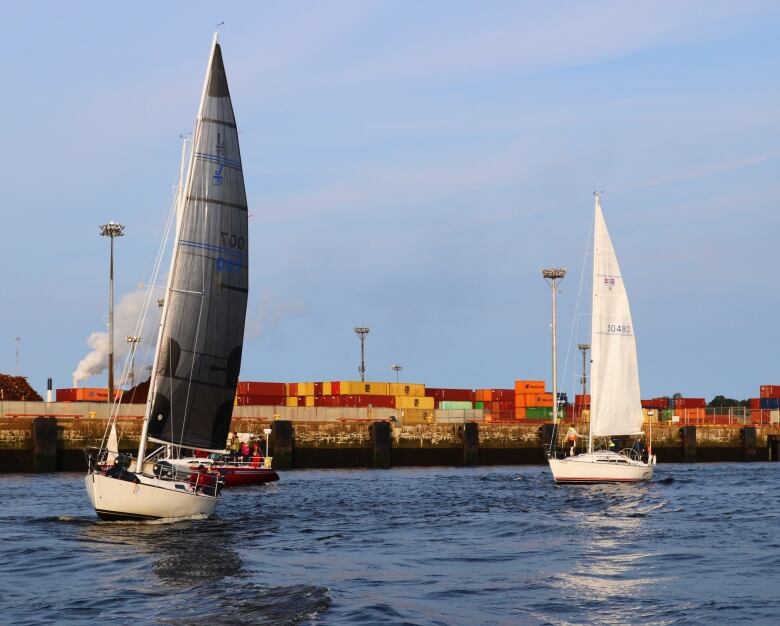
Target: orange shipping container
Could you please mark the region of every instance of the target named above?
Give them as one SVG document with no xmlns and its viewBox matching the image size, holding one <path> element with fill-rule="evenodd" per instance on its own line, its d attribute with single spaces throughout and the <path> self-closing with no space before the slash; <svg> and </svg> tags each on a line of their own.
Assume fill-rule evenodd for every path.
<svg viewBox="0 0 780 626">
<path fill-rule="evenodd" d="M 515 383 L 515 393 L 517 394 L 524 393 L 522 394 L 531 393 L 543 393 L 545 390 L 545 381 L 535 381 L 517 380 Z"/>
<path fill-rule="evenodd" d="M 516 406 L 515 411 L 515 418 L 519 420 L 522 420 L 526 418 L 526 408 L 524 407 Z"/>
<path fill-rule="evenodd" d="M 527 398 L 526 399 L 527 394 L 523 393 L 515 394 L 515 407 L 525 408 L 527 406 L 526 402 Z"/>
<path fill-rule="evenodd" d="M 526 394 L 525 403 L 526 407 L 553 407 L 553 395 L 550 393 L 537 393 L 535 394 Z"/>
</svg>

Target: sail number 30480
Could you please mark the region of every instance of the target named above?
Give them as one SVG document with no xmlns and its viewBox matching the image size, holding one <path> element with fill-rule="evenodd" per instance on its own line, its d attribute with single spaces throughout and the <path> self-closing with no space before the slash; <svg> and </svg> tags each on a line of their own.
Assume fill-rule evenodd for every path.
<svg viewBox="0 0 780 626">
<path fill-rule="evenodd" d="M 611 324 L 607 324 L 607 333 L 614 334 L 619 334 L 630 335 L 632 331 L 631 325 Z"/>
<path fill-rule="evenodd" d="M 222 241 L 222 245 L 227 247 L 234 248 L 239 250 L 243 250 L 245 246 L 245 241 L 244 237 L 238 236 L 234 234 L 228 232 L 222 231 L 221 234 Z"/>
</svg>

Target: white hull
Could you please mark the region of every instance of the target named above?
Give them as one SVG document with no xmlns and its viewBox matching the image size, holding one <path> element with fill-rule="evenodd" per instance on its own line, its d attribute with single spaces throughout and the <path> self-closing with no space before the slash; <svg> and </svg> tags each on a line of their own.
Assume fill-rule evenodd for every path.
<svg viewBox="0 0 780 626">
<path fill-rule="evenodd" d="M 106 476 L 100 473 L 89 473 L 85 478 L 86 489 L 91 503 L 100 518 L 109 521 L 128 519 L 141 519 L 182 518 L 197 515 L 211 516 L 215 508 L 217 497 L 195 493 L 188 482 L 164 480 L 138 474 L 140 484 Z"/>
<path fill-rule="evenodd" d="M 655 457 L 651 458 L 650 463 L 634 460 L 613 452 L 602 451 L 577 455 L 559 459 L 550 458 L 548 461 L 556 483 L 582 483 L 586 484 L 601 483 L 636 482 L 648 481 L 652 480 Z"/>
</svg>

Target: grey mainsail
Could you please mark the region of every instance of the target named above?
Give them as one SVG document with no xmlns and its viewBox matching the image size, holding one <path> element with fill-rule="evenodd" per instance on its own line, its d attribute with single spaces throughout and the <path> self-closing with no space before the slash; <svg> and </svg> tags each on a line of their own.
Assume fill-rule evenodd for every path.
<svg viewBox="0 0 780 626">
<path fill-rule="evenodd" d="M 232 415 L 235 391 L 240 369 L 248 291 L 248 215 L 237 130 L 220 47 L 215 39 L 194 132 L 187 180 L 180 206 L 179 225 L 172 259 L 169 287 L 166 293 L 159 345 L 153 372 L 154 378 L 148 408 L 148 434 L 150 439 L 184 447 L 217 450 L 224 449 Z"/>
</svg>

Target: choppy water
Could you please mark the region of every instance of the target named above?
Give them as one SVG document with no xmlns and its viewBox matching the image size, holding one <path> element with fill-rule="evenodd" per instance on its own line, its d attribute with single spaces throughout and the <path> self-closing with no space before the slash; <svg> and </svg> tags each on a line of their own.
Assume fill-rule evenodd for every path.
<svg viewBox="0 0 780 626">
<path fill-rule="evenodd" d="M 7 624 L 305 624 L 359 624 L 476 625 L 608 623 L 623 624 L 777 623 L 780 610 L 780 464 L 659 465 L 655 482 L 644 485 L 554 487 L 546 467 L 284 472 L 278 484 L 225 491 L 215 518 L 171 523 L 105 523 L 97 521 L 87 501 L 81 475 L 0 475 L 3 503 L 0 511 L 0 623 Z"/>
</svg>

